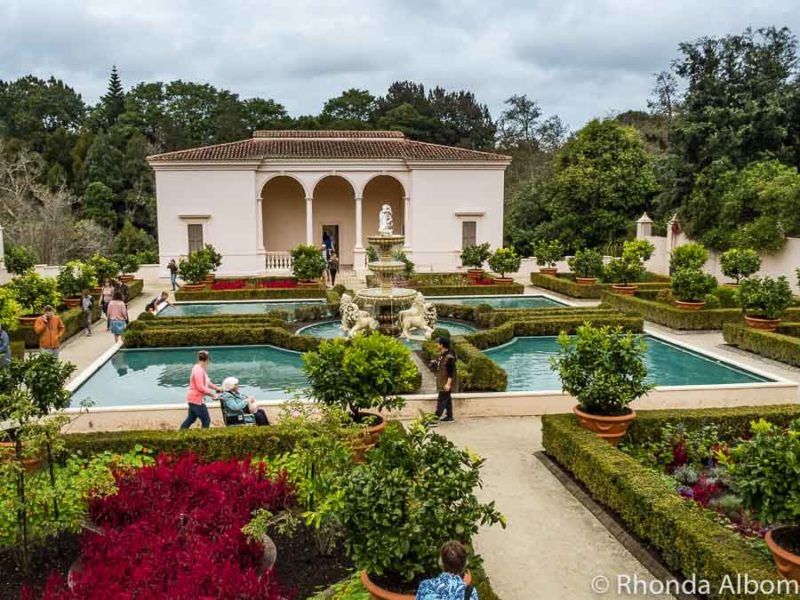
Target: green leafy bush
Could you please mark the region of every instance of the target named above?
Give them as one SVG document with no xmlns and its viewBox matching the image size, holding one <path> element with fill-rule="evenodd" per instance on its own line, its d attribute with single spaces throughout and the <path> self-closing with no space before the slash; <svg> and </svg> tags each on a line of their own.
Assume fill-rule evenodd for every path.
<svg viewBox="0 0 800 600">
<path fill-rule="evenodd" d="M 370 245 L 368 245 L 365 249 L 366 254 L 368 262 L 378 262 L 380 259 L 380 253 L 377 247 Z"/>
<path fill-rule="evenodd" d="M 733 448 L 728 466 L 728 472 L 732 476 L 736 491 L 742 498 L 744 506 L 753 510 L 764 523 L 771 524 L 797 524 L 800 519 L 800 477 L 798 477 L 798 460 L 800 460 L 800 419 L 794 421 L 787 430 L 781 429 L 763 419 L 753 422 L 751 429 L 752 437 Z"/>
<path fill-rule="evenodd" d="M 482 268 L 484 263 L 486 262 L 491 254 L 489 242 L 478 245 L 472 245 L 468 246 L 462 250 L 460 257 L 463 265 L 471 268 L 478 269 Z"/>
<path fill-rule="evenodd" d="M 125 254 L 123 255 L 119 255 L 115 257 L 115 261 L 119 264 L 121 274 L 133 274 L 137 272 L 141 264 L 137 254 Z"/>
<path fill-rule="evenodd" d="M 319 279 L 325 271 L 327 266 L 320 249 L 312 245 L 300 244 L 291 250 L 291 255 L 293 263 L 292 268 L 293 274 L 298 280 L 309 281 Z"/>
<path fill-rule="evenodd" d="M 531 283 L 536 286 L 572 297 L 586 299 L 599 299 L 604 291 L 611 290 L 611 283 L 596 283 L 592 285 L 578 285 L 574 280 L 574 274 L 561 274 L 553 276 L 535 272 L 530 275 Z M 658 276 L 651 273 L 645 273 L 641 279 L 645 280 L 637 284 L 640 291 L 649 289 L 656 290 L 666 288 L 670 285 L 668 277 Z"/>
<path fill-rule="evenodd" d="M 299 352 L 306 352 L 316 349 L 320 342 L 318 338 L 293 334 L 282 327 L 271 326 L 267 324 L 230 323 L 221 325 L 217 324 L 206 326 L 146 327 L 132 327 L 125 331 L 123 338 L 125 347 L 134 348 L 145 348 L 226 345 L 260 345 L 267 344 Z"/>
<path fill-rule="evenodd" d="M 563 258 L 565 251 L 564 245 L 558 240 L 540 240 L 533 245 L 533 251 L 536 258 L 537 265 L 543 266 L 554 267 L 558 261 Z"/>
<path fill-rule="evenodd" d="M 735 308 L 740 306 L 739 296 L 739 292 L 738 288 L 719 286 L 711 293 L 719 299 L 720 307 L 725 308 Z"/>
<path fill-rule="evenodd" d="M 353 340 L 335 339 L 322 341 L 316 351 L 309 352 L 303 356 L 304 372 L 309 382 L 309 394 L 315 401 L 349 410 L 354 420 L 360 423 L 362 411 L 399 409 L 406 403 L 398 394 L 410 392 L 414 389 L 418 375 L 417 369 L 411 359 L 410 352 L 399 340 L 378 334 L 356 336 Z"/>
<path fill-rule="evenodd" d="M 598 278 L 602 275 L 604 266 L 603 261 L 603 257 L 601 253 L 592 249 L 577 250 L 575 255 L 568 259 L 568 264 L 571 270 L 577 277 L 586 278 Z"/>
<path fill-rule="evenodd" d="M 693 242 L 681 245 L 675 248 L 670 255 L 669 271 L 672 274 L 681 269 L 694 269 L 701 270 L 708 259 L 708 252 L 702 244 Z"/>
<path fill-rule="evenodd" d="M 786 277 L 782 276 L 776 279 L 766 276 L 762 278 L 754 277 L 743 280 L 740 285 L 739 294 L 742 307 L 746 315 L 767 319 L 779 319 L 792 302 L 792 292 Z"/>
<path fill-rule="evenodd" d="M 209 244 L 205 244 L 204 248 L 199 252 L 204 252 L 208 260 L 209 265 L 212 272 L 216 272 L 222 264 L 222 255 L 217 251 L 213 245 Z"/>
<path fill-rule="evenodd" d="M 521 264 L 521 259 L 512 248 L 499 248 L 488 258 L 488 265 L 493 272 L 500 273 L 501 277 L 505 277 L 505 273 L 514 273 L 518 271 Z"/>
<path fill-rule="evenodd" d="M 4 287 L 0 287 L 0 328 L 9 331 L 13 331 L 17 329 L 19 325 L 19 317 L 22 313 L 22 307 L 18 301 L 13 290 Z"/>
<path fill-rule="evenodd" d="M 191 253 L 188 257 L 179 261 L 178 266 L 178 273 L 181 279 L 190 284 L 199 284 L 205 280 L 211 272 L 212 266 L 208 255 L 204 250 L 199 250 Z"/>
<path fill-rule="evenodd" d="M 686 302 L 699 302 L 705 300 L 705 296 L 717 287 L 717 281 L 713 276 L 704 272 L 700 268 L 686 267 L 680 267 L 672 273 L 671 289 L 674 295 L 680 300 Z"/>
<path fill-rule="evenodd" d="M 765 331 L 730 323 L 723 327 L 723 336 L 726 343 L 753 353 L 794 366 L 800 367 L 800 338 L 795 336 L 781 333 L 784 329 L 779 327 L 779 333 Z"/>
<path fill-rule="evenodd" d="M 499 523 L 505 527 L 505 519 L 495 508 L 493 503 L 481 504 L 474 493 L 481 485 L 480 471 L 485 461 L 466 450 L 461 450 L 443 436 L 430 431 L 424 423 L 417 421 L 410 425 L 406 436 L 393 432 L 385 432 L 378 447 L 370 451 L 370 461 L 354 468 L 348 475 L 344 490 L 342 521 L 346 531 L 345 548 L 358 569 L 365 569 L 370 575 L 383 575 L 406 581 L 413 588 L 412 581 L 420 576 L 434 575 L 439 572 L 438 557 L 442 544 L 449 540 L 457 540 L 469 545 L 479 527 Z"/>
<path fill-rule="evenodd" d="M 72 298 L 81 296 L 83 291 L 96 287 L 98 282 L 94 268 L 88 263 L 84 263 L 80 261 L 69 261 L 60 269 L 57 279 L 58 287 L 61 294 L 66 298 Z"/>
<path fill-rule="evenodd" d="M 12 290 L 17 300 L 29 314 L 41 314 L 45 305 L 59 306 L 61 300 L 61 296 L 58 290 L 58 284 L 55 278 L 43 277 L 34 271 L 30 271 L 6 284 Z"/>
<path fill-rule="evenodd" d="M 6 245 L 4 258 L 5 258 L 6 269 L 13 275 L 22 275 L 33 269 L 37 261 L 37 257 L 33 250 L 25 246 L 17 246 L 10 243 Z"/>
<path fill-rule="evenodd" d="M 100 286 L 106 279 L 111 280 L 117 277 L 121 270 L 120 265 L 113 260 L 98 253 L 94 255 L 87 261 L 94 271 Z"/>
<path fill-rule="evenodd" d="M 639 335 L 623 332 L 621 327 L 612 328 L 608 326 L 598 327 L 588 324 L 578 327 L 574 339 L 564 332 L 559 335 L 558 342 L 560 349 L 559 355 L 551 358 L 551 368 L 558 371 L 562 384 L 562 389 L 573 396 L 585 412 L 599 415 L 616 416 L 629 413 L 628 404 L 646 393 L 655 386 L 645 383 L 647 372 L 644 362 L 646 343 Z"/>
<path fill-rule="evenodd" d="M 645 272 L 644 262 L 650 258 L 655 249 L 651 243 L 645 240 L 631 240 L 624 243 L 621 257 L 612 259 L 606 266 L 604 273 L 604 280 L 609 282 L 620 283 L 625 285 L 638 282 L 643 276 Z"/>
<path fill-rule="evenodd" d="M 722 253 L 720 260 L 721 269 L 724 275 L 735 280 L 738 285 L 743 279 L 755 274 L 760 268 L 761 264 L 761 260 L 760 256 L 756 250 L 750 249 L 733 248 Z"/>
<path fill-rule="evenodd" d="M 406 252 L 399 250 L 395 250 L 392 255 L 393 260 L 395 260 L 404 263 L 404 269 L 403 274 L 405 277 L 409 277 L 414 274 L 415 270 L 415 264 L 411 261 Z"/>
</svg>

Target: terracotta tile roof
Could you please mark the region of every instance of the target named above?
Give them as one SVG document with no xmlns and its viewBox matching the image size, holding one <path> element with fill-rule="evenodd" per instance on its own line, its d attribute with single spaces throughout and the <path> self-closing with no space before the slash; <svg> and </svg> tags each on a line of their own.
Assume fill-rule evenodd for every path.
<svg viewBox="0 0 800 600">
<path fill-rule="evenodd" d="M 417 141 L 408 139 L 400 132 L 382 131 L 257 131 L 251 139 L 160 154 L 149 156 L 148 160 L 155 163 L 185 161 L 225 161 L 279 159 L 397 159 L 413 161 L 510 161 L 509 156 Z"/>
</svg>

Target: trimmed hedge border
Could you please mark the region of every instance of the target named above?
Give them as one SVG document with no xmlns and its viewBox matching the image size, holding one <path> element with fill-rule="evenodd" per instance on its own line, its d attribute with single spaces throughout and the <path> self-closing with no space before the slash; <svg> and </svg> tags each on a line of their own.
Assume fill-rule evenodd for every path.
<svg viewBox="0 0 800 600">
<path fill-rule="evenodd" d="M 611 290 L 612 283 L 599 283 L 592 285 L 578 285 L 574 280 L 574 275 L 569 273 L 552 276 L 535 272 L 530 275 L 531 283 L 535 286 L 550 290 L 571 297 L 583 299 L 600 299 L 602 292 Z M 652 273 L 647 273 L 647 280 L 636 284 L 640 289 L 657 290 L 671 287 L 669 277 Z"/>
<path fill-rule="evenodd" d="M 66 328 L 66 332 L 62 342 L 84 330 L 82 310 L 79 307 L 66 310 L 57 313 L 62 320 Z M 27 349 L 35 349 L 39 347 L 39 340 L 32 326 L 20 326 L 9 334 L 11 341 L 22 341 Z M 135 280 L 129 284 L 129 300 L 132 300 L 141 295 L 143 290 L 143 280 Z M 95 303 L 93 309 L 93 321 L 97 322 L 101 312 L 100 302 L 96 299 L 100 297 L 95 295 Z"/>
<path fill-rule="evenodd" d="M 743 321 L 741 308 L 704 309 L 695 311 L 684 310 L 658 302 L 606 292 L 602 292 L 601 301 L 603 306 L 609 306 L 627 312 L 641 315 L 645 320 L 650 321 L 678 330 L 707 330 L 722 329 L 726 323 L 739 323 Z M 795 318 L 800 317 L 800 308 L 796 307 L 787 308 L 785 315 Z"/>
<path fill-rule="evenodd" d="M 243 300 L 312 299 L 325 299 L 327 290 L 323 287 L 313 288 L 297 288 L 272 289 L 268 288 L 231 290 L 216 290 L 206 289 L 198 291 L 187 291 L 179 290 L 174 293 L 177 301 L 185 302 L 198 301 L 218 301 Z"/>
<path fill-rule="evenodd" d="M 794 323 L 781 327 L 778 332 L 773 333 L 736 324 L 724 324 L 723 337 L 726 343 L 761 356 L 782 362 L 793 366 L 800 367 L 800 338 L 793 335 L 787 335 L 783 332 L 788 331 L 795 332 L 800 329 L 800 324 Z"/>
<path fill-rule="evenodd" d="M 507 373 L 500 366 L 474 346 L 462 336 L 455 336 L 452 338 L 457 361 L 457 374 L 459 386 L 458 392 L 501 392 L 507 389 Z M 439 357 L 435 342 L 428 341 L 422 344 L 421 352 L 426 363 Z"/>
<path fill-rule="evenodd" d="M 291 450 L 294 446 L 296 438 L 285 434 L 279 434 L 269 427 L 214 427 L 206 429 L 195 429 L 171 431 L 155 430 L 144 430 L 80 433 L 65 434 L 65 454 L 69 455 L 80 452 L 85 456 L 89 456 L 107 451 L 122 454 L 130 451 L 139 446 L 150 449 L 157 453 L 176 453 L 193 452 L 210 461 L 237 458 L 274 456 Z M 403 427 L 399 421 L 388 421 L 387 427 Z"/>
<path fill-rule="evenodd" d="M 523 294 L 524 290 L 524 285 L 516 283 L 504 285 L 486 285 L 464 286 L 408 286 L 411 288 L 423 293 L 426 298 L 434 296 L 469 296 L 492 295 L 516 295 Z"/>
<path fill-rule="evenodd" d="M 630 530 L 659 550 L 664 561 L 669 567 L 688 578 L 692 576 L 709 581 L 712 589 L 719 590 L 726 577 L 736 582 L 736 575 L 746 574 L 753 580 L 777 580 L 774 563 L 750 547 L 744 539 L 718 522 L 713 514 L 682 498 L 665 484 L 662 477 L 595 435 L 579 427 L 575 415 L 546 415 L 542 417 L 543 443 L 546 452 L 584 485 L 595 499 L 615 512 Z M 720 411 L 720 417 L 743 422 L 760 418 L 771 419 L 774 413 L 781 420 L 791 411 L 800 416 L 800 407 L 775 406 Z M 683 422 L 693 412 L 696 420 L 714 420 L 715 410 L 700 411 L 649 411 L 657 414 L 650 416 L 647 411 L 640 412 L 634 426 L 641 420 L 650 420 L 649 427 L 660 426 L 678 417 Z M 742 597 L 723 592 L 712 597 L 727 600 Z M 770 598 L 787 598 L 791 596 L 774 596 Z"/>
<path fill-rule="evenodd" d="M 317 349 L 322 340 L 311 336 L 297 335 L 281 327 L 253 324 L 244 327 L 213 324 L 202 326 L 151 327 L 147 326 L 130 329 L 123 334 L 125 348 L 185 347 L 227 345 L 271 345 L 299 352 L 305 352 Z"/>
</svg>

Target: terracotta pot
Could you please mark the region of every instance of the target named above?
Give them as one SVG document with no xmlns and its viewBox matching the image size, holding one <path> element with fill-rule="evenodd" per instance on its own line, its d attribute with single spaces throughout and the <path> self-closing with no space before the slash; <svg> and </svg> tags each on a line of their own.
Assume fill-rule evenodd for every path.
<svg viewBox="0 0 800 600">
<path fill-rule="evenodd" d="M 17 317 L 21 326 L 33 326 L 37 318 L 42 315 L 38 314 L 33 315 L 29 315 Z"/>
<path fill-rule="evenodd" d="M 676 300 L 674 302 L 677 307 L 683 310 L 694 311 L 700 310 L 704 308 L 706 304 L 705 301 L 696 302 L 692 302 Z"/>
<path fill-rule="evenodd" d="M 70 298 L 66 298 L 64 301 L 67 308 L 75 308 L 81 305 L 81 298 L 79 297 L 72 297 Z"/>
<path fill-rule="evenodd" d="M 599 279 L 595 277 L 576 277 L 575 280 L 578 285 L 582 285 L 586 286 L 595 285 Z"/>
<path fill-rule="evenodd" d="M 311 288 L 315 287 L 319 287 L 319 281 L 317 280 L 299 280 L 298 283 L 298 287 Z"/>
<path fill-rule="evenodd" d="M 514 280 L 510 277 L 494 277 L 494 283 L 504 285 L 513 284 Z"/>
<path fill-rule="evenodd" d="M 200 291 L 205 289 L 207 284 L 200 282 L 202 283 L 193 284 L 185 283 L 181 286 L 181 290 L 187 292 Z"/>
<path fill-rule="evenodd" d="M 16 447 L 14 442 L 0 442 L 0 463 L 6 463 L 15 460 Z M 27 458 L 23 458 L 22 463 L 27 472 L 31 472 L 37 470 L 44 462 L 43 458 L 39 457 L 29 457 Z"/>
<path fill-rule="evenodd" d="M 404 594 L 388 591 L 372 582 L 365 571 L 361 571 L 360 580 L 362 584 L 370 594 L 371 600 L 415 600 L 416 594 Z M 464 575 L 464 580 L 467 585 L 472 584 L 471 572 L 467 571 Z"/>
<path fill-rule="evenodd" d="M 469 268 L 467 271 L 467 275 L 469 279 L 474 280 L 478 280 L 482 279 L 484 273 L 485 273 L 484 269 L 480 268 Z"/>
<path fill-rule="evenodd" d="M 631 408 L 629 414 L 620 416 L 610 416 L 592 415 L 581 410 L 579 405 L 573 406 L 573 412 L 578 418 L 580 426 L 596 434 L 613 445 L 616 446 L 624 435 L 631 422 L 636 418 L 636 412 Z"/>
<path fill-rule="evenodd" d="M 135 275 L 130 274 L 126 274 L 124 275 L 120 275 L 119 278 L 120 281 L 127 283 L 133 282 L 135 278 Z"/>
<path fill-rule="evenodd" d="M 549 267 L 540 267 L 539 269 L 539 273 L 545 275 L 551 276 L 555 276 L 557 274 L 558 270 L 557 268 Z"/>
<path fill-rule="evenodd" d="M 772 332 L 776 331 L 781 319 L 768 319 L 753 317 L 745 315 L 744 318 L 747 325 L 752 328 Z"/>
<path fill-rule="evenodd" d="M 800 527 L 794 526 L 781 527 L 768 531 L 765 537 L 765 541 L 775 561 L 778 573 L 786 579 L 792 580 L 800 582 L 800 557 L 785 549 L 776 542 L 773 535 L 773 531 L 792 530 L 800 530 Z"/>
<path fill-rule="evenodd" d="M 636 285 L 632 285 L 612 284 L 612 290 L 616 293 L 622 295 L 630 296 L 634 296 L 636 291 L 637 287 Z"/>
</svg>

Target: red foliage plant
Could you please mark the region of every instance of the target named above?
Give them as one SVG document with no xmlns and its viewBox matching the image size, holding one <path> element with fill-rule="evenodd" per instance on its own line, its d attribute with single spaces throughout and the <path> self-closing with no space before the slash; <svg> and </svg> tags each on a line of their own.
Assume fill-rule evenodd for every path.
<svg viewBox="0 0 800 600">
<path fill-rule="evenodd" d="M 469 280 L 468 285 L 496 285 L 495 279 L 490 278 L 483 278 L 481 279 Z"/>
<path fill-rule="evenodd" d="M 251 465 L 249 461 L 229 460 L 202 464 L 192 453 L 178 458 L 161 456 L 154 466 L 117 474 L 118 494 L 90 501 L 90 516 L 103 532 L 85 534 L 82 541 L 81 556 L 82 569 L 71 576 L 73 586 L 70 590 L 59 576 L 51 576 L 42 600 L 165 598 L 180 600 L 202 598 L 283 600 L 286 596 L 272 570 L 260 572 L 261 547 L 248 541 L 241 531 L 255 509 L 264 508 L 276 512 L 291 505 L 293 500 L 291 489 L 284 478 L 268 479 L 262 466 Z M 22 597 L 32 598 L 29 592 Z"/>
<path fill-rule="evenodd" d="M 297 288 L 298 286 L 297 281 L 293 279 L 280 279 L 276 280 L 261 280 L 257 283 L 259 288 Z"/>
<path fill-rule="evenodd" d="M 222 290 L 234 290 L 243 289 L 247 287 L 247 281 L 240 279 L 223 279 L 221 280 L 217 280 L 211 285 L 211 289 L 219 291 Z"/>
</svg>

